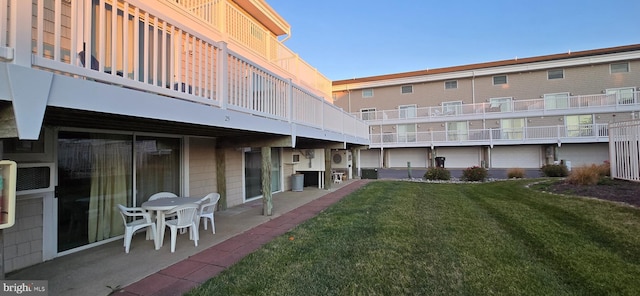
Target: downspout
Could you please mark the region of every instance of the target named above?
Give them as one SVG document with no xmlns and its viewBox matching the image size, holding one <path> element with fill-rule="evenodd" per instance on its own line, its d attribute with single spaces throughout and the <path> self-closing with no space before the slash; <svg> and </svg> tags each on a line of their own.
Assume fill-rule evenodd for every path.
<svg viewBox="0 0 640 296">
<path fill-rule="evenodd" d="M 475 98 L 475 71 L 472 71 L 472 104 L 474 104 L 476 103 Z"/>
</svg>

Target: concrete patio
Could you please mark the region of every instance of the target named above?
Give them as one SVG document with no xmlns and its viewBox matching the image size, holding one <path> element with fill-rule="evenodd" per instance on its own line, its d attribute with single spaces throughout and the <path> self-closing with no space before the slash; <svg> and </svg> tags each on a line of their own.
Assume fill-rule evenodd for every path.
<svg viewBox="0 0 640 296">
<path fill-rule="evenodd" d="M 175 253 L 170 253 L 170 235 L 165 235 L 163 247 L 156 251 L 152 241 L 145 240 L 145 234 L 134 235 L 129 255 L 124 252 L 122 238 L 99 246 L 61 257 L 6 275 L 7 280 L 48 280 L 49 295 L 108 295 L 115 290 L 119 290 L 118 295 L 179 295 L 198 285 L 222 271 L 273 238 L 285 233 L 300 223 L 305 221 L 351 192 L 366 184 L 367 180 L 351 180 L 338 184 L 332 184 L 332 188 L 327 190 L 306 186 L 302 192 L 287 191 L 273 195 L 273 216 L 262 216 L 262 200 L 253 201 L 216 213 L 216 235 L 212 234 L 211 229 L 205 230 L 201 224 L 200 231 L 200 240 L 196 248 L 188 235 L 179 235 Z"/>
</svg>

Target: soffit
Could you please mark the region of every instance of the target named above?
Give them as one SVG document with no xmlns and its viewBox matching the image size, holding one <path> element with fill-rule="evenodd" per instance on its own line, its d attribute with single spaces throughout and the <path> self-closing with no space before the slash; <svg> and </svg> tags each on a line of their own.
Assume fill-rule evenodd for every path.
<svg viewBox="0 0 640 296">
<path fill-rule="evenodd" d="M 232 0 L 240 7 L 247 12 L 277 36 L 286 35 L 290 34 L 290 25 L 278 14 L 263 0 Z"/>
</svg>

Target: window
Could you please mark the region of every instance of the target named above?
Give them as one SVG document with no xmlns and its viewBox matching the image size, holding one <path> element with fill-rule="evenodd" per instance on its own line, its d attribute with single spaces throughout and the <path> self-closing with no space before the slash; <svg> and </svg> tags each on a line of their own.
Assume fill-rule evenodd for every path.
<svg viewBox="0 0 640 296">
<path fill-rule="evenodd" d="M 405 85 L 407 86 L 402 86 L 401 89 L 401 93 L 404 94 L 408 94 L 413 93 L 413 86 L 411 85 Z"/>
<path fill-rule="evenodd" d="M 373 97 L 374 94 L 373 89 L 363 89 L 362 92 L 362 97 L 364 98 L 368 98 Z"/>
<path fill-rule="evenodd" d="M 404 125 L 397 125 L 398 137 L 398 142 L 416 142 L 416 124 L 408 124 Z"/>
<path fill-rule="evenodd" d="M 513 119 L 502 119 L 501 124 L 502 130 L 501 139 L 523 139 L 524 119 L 520 118 Z"/>
<path fill-rule="evenodd" d="M 451 102 L 443 102 L 442 104 L 443 114 L 446 115 L 452 115 L 461 114 L 462 112 L 462 101 L 453 101 Z"/>
<path fill-rule="evenodd" d="M 498 76 L 493 76 L 493 83 L 494 85 L 498 85 L 507 84 L 507 76 L 505 75 L 502 75 Z"/>
<path fill-rule="evenodd" d="M 415 118 L 416 116 L 416 105 L 402 105 L 398 107 L 399 111 L 399 118 Z"/>
<path fill-rule="evenodd" d="M 506 98 L 491 98 L 489 101 L 490 105 L 489 106 L 489 112 L 508 112 L 512 110 L 512 98 L 508 97 L 504 97 Z"/>
<path fill-rule="evenodd" d="M 467 140 L 468 138 L 468 129 L 467 122 L 448 122 L 447 125 L 447 136 L 449 141 L 460 141 Z"/>
<path fill-rule="evenodd" d="M 573 115 L 571 116 L 566 116 L 566 121 L 565 119 L 566 124 L 567 134 L 570 137 L 586 137 L 593 136 L 593 115 Z"/>
<path fill-rule="evenodd" d="M 458 87 L 458 81 L 456 80 L 452 80 L 450 81 L 445 81 L 444 83 L 445 85 L 445 89 L 457 89 Z"/>
<path fill-rule="evenodd" d="M 620 73 L 629 72 L 629 63 L 627 62 L 623 62 L 625 63 L 616 63 L 610 64 L 610 72 L 613 73 Z"/>
<path fill-rule="evenodd" d="M 607 95 L 615 95 L 615 97 L 617 104 L 632 104 L 636 101 L 634 95 L 634 88 L 618 88 L 616 89 L 607 89 L 606 92 Z"/>
<path fill-rule="evenodd" d="M 552 70 L 548 70 L 547 75 L 548 73 L 548 78 L 549 80 L 556 79 L 563 79 L 564 77 L 564 70 L 562 69 L 554 69 Z"/>
<path fill-rule="evenodd" d="M 376 118 L 376 109 L 374 108 L 365 108 L 360 110 L 361 114 L 361 119 L 364 120 L 375 120 Z"/>
<path fill-rule="evenodd" d="M 545 109 L 561 109 L 568 108 L 569 106 L 569 93 L 556 93 L 554 94 L 545 94 L 544 97 L 544 104 Z"/>
</svg>

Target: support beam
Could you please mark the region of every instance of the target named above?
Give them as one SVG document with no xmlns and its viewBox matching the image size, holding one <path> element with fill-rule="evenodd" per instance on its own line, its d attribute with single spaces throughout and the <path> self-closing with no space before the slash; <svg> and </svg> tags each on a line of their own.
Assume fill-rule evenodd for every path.
<svg viewBox="0 0 640 296">
<path fill-rule="evenodd" d="M 261 147 L 262 165 L 261 173 L 262 177 L 261 179 L 262 183 L 263 203 L 263 215 L 270 216 L 272 215 L 272 210 L 273 206 L 271 184 L 271 166 L 272 168 L 271 159 L 271 147 Z"/>
<path fill-rule="evenodd" d="M 221 139 L 219 142 L 219 147 L 231 148 L 246 147 L 292 147 L 292 140 L 290 136 L 271 136 L 273 137 L 259 139 L 261 138 L 246 139 L 246 137 L 243 139 Z"/>
<path fill-rule="evenodd" d="M 226 210 L 228 205 L 226 183 L 226 150 L 223 148 L 217 147 L 215 152 L 216 158 L 216 174 L 217 190 L 220 195 L 220 199 L 218 203 L 218 210 Z"/>
<path fill-rule="evenodd" d="M 324 149 L 325 155 L 324 159 L 325 159 L 324 183 L 324 188 L 328 190 L 329 189 L 331 189 L 332 183 L 333 182 L 332 177 L 332 163 L 331 158 L 332 154 L 331 149 Z"/>
</svg>

